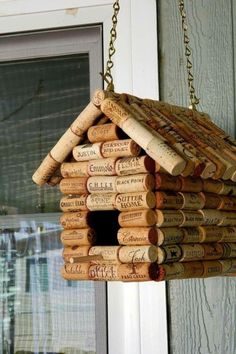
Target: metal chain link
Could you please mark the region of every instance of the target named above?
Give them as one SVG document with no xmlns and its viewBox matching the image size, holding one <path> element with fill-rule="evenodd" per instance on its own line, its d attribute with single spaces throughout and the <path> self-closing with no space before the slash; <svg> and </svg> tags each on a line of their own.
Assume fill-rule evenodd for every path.
<svg viewBox="0 0 236 354">
<path fill-rule="evenodd" d="M 109 91 L 114 91 L 114 87 L 113 78 L 111 71 L 114 65 L 114 63 L 112 60 L 113 55 L 115 54 L 116 50 L 114 46 L 114 43 L 117 37 L 117 33 L 116 29 L 118 20 L 117 19 L 118 14 L 120 9 L 119 0 L 116 0 L 114 4 L 113 5 L 114 12 L 112 18 L 112 27 L 110 31 L 110 38 L 108 54 L 108 59 L 106 65 L 106 69 L 105 74 L 99 73 L 102 75 L 103 79 L 107 84 L 107 88 L 105 88 Z"/>
<path fill-rule="evenodd" d="M 190 108 L 194 110 L 196 110 L 196 105 L 198 105 L 200 100 L 196 97 L 194 85 L 193 86 L 194 78 L 192 72 L 192 68 L 193 66 L 191 60 L 191 58 L 192 52 L 189 45 L 190 40 L 188 36 L 188 28 L 186 18 L 186 13 L 184 5 L 184 0 L 179 0 L 179 7 L 180 13 L 182 20 L 182 27 L 184 36 L 185 54 L 187 65 L 186 64 L 187 72 L 187 76 L 189 93 L 190 101 Z"/>
</svg>

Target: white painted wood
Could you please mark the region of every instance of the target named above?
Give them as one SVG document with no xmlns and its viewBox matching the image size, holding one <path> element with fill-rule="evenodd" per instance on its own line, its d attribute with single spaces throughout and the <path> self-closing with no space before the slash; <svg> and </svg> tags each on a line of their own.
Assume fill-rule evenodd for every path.
<svg viewBox="0 0 236 354">
<path fill-rule="evenodd" d="M 138 283 L 127 283 L 117 282 L 113 283 L 109 282 L 108 285 L 108 326 L 109 348 L 108 352 L 114 354 L 142 354 L 141 349 L 140 315 L 139 298 L 139 292 Z"/>
<path fill-rule="evenodd" d="M 201 100 L 200 109 L 208 112 L 214 121 L 234 136 L 235 126 L 235 76 L 234 47 L 236 32 L 236 22 L 232 13 L 232 3 L 236 14 L 236 4 L 234 0 L 198 1 L 185 1 L 189 21 L 189 31 L 194 61 L 195 85 L 197 89 L 197 93 Z M 235 295 L 236 279 L 219 277 L 205 280 L 186 280 L 172 281 L 168 282 L 169 296 L 169 325 L 170 351 L 174 354 L 234 354 L 236 346 L 235 333 L 235 324 L 236 302 Z M 163 100 L 174 103 L 187 105 L 187 85 L 183 78 L 185 77 L 185 66 L 180 28 L 180 20 L 176 1 L 168 0 L 159 0 L 159 21 L 161 73 L 161 96 Z"/>
<path fill-rule="evenodd" d="M 168 353 L 167 322 L 166 304 L 165 287 L 165 283 L 155 283 L 150 282 L 146 283 L 139 284 L 140 302 L 140 311 L 141 351 L 142 354 L 150 353 L 151 354 L 164 354 Z"/>
<path fill-rule="evenodd" d="M 110 5 L 102 5 L 98 7 L 82 7 L 76 11 L 67 11 L 66 9 L 47 12 L 43 12 L 28 14 L 17 15 L 2 17 L 0 17 L 1 34 L 20 32 L 37 30 L 69 27 L 70 26 L 89 25 L 99 23 L 104 23 L 105 25 L 108 20 L 110 24 L 110 17 L 112 6 Z"/>
<path fill-rule="evenodd" d="M 186 1 L 186 8 L 188 16 L 190 43 L 193 50 L 193 68 L 195 76 L 195 85 L 200 101 L 199 110 L 208 112 L 215 121 L 225 130 L 229 132 L 234 132 L 234 77 L 233 60 L 232 15 L 231 0 L 203 1 L 197 0 L 195 1 Z M 160 51 L 161 80 L 162 90 L 162 98 L 171 103 L 183 105 L 188 105 L 188 93 L 186 79 L 185 59 L 184 54 L 183 41 L 181 31 L 181 21 L 178 9 L 178 1 L 166 0 L 159 0 L 159 33 L 161 42 Z"/>
<path fill-rule="evenodd" d="M 0 16 L 7 16 L 27 14 L 37 13 L 42 12 L 46 12 L 66 9 L 69 12 L 73 13 L 72 9 L 79 8 L 90 7 L 111 5 L 114 1 L 110 0 L 52 0 L 54 1 L 42 0 L 39 1 L 35 0 L 0 0 Z"/>
</svg>

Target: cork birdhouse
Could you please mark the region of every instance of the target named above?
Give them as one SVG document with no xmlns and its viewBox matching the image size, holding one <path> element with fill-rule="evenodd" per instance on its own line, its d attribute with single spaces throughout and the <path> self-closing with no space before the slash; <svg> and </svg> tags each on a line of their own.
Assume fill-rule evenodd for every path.
<svg viewBox="0 0 236 354">
<path fill-rule="evenodd" d="M 198 277 L 236 275 L 236 141 L 213 123 L 207 114 L 157 101 L 101 90 L 95 92 L 92 100 L 76 119 L 43 161 L 33 176 L 34 182 L 40 185 L 46 183 L 58 185 L 62 194 L 60 205 L 62 212 L 60 220 L 62 227 L 61 240 L 64 246 L 62 255 L 65 263 L 61 270 L 62 277 L 71 280 L 89 280 L 155 281 Z M 55 176 L 58 169 L 62 176 Z"/>
</svg>

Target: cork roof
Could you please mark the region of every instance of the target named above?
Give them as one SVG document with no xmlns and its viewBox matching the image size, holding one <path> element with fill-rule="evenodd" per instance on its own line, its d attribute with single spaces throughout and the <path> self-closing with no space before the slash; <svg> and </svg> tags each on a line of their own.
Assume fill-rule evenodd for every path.
<svg viewBox="0 0 236 354">
<path fill-rule="evenodd" d="M 109 119 L 118 126 L 146 152 L 163 169 L 172 175 L 192 176 L 236 181 L 236 141 L 210 120 L 207 114 L 176 106 L 164 102 L 147 99 L 143 99 L 127 94 L 120 94 L 99 90 L 94 93 L 92 100 L 76 119 L 44 159 L 33 176 L 33 181 L 39 185 L 52 182 L 56 172 L 76 145 L 86 142 L 86 133 L 91 126 L 106 123 Z"/>
</svg>

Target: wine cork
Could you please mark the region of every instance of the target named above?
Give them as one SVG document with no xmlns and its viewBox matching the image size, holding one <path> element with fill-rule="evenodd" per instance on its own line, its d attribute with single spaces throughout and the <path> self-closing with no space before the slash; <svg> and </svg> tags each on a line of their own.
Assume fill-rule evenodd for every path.
<svg viewBox="0 0 236 354">
<path fill-rule="evenodd" d="M 157 228 L 157 236 L 158 234 L 157 245 L 159 246 L 163 245 L 176 244 L 181 243 L 183 239 L 184 235 L 184 231 L 182 228 L 174 227 L 166 227 L 162 228 Z"/>
<path fill-rule="evenodd" d="M 98 280 L 111 281 L 120 280 L 118 276 L 118 269 L 119 265 L 117 264 L 110 264 L 104 263 L 106 264 L 91 264 L 89 268 L 89 279 L 94 280 Z"/>
<path fill-rule="evenodd" d="M 120 226 L 123 227 L 138 227 L 153 226 L 156 222 L 156 214 L 153 210 L 149 209 L 144 210 L 136 211 L 121 212 L 118 217 L 118 221 Z"/>
<path fill-rule="evenodd" d="M 115 167 L 116 162 L 117 158 L 102 158 L 104 159 L 100 159 L 88 161 L 88 165 L 87 170 L 89 175 L 92 176 L 113 176 L 116 174 Z"/>
<path fill-rule="evenodd" d="M 95 143 L 93 144 L 89 144 L 79 145 L 73 148 L 73 156 L 75 160 L 80 162 L 83 161 L 87 161 L 96 159 L 100 159 L 104 156 L 101 154 L 102 144 L 103 143 Z"/>
<path fill-rule="evenodd" d="M 61 168 L 61 173 L 64 178 L 73 177 L 85 177 L 89 176 L 87 169 L 88 167 L 88 162 L 86 161 L 84 162 L 68 162 L 62 163 Z"/>
<path fill-rule="evenodd" d="M 222 244 L 218 243 L 212 243 L 204 244 L 203 242 L 202 246 L 204 250 L 204 256 L 203 258 L 207 260 L 212 260 L 219 259 L 223 256 L 224 252 L 224 248 L 223 248 Z"/>
<path fill-rule="evenodd" d="M 115 205 L 116 209 L 120 211 L 128 211 L 144 209 L 151 209 L 155 207 L 155 195 L 154 193 L 149 191 L 150 192 L 142 192 L 130 193 L 118 194 L 116 198 Z"/>
<path fill-rule="evenodd" d="M 138 146 L 134 140 L 130 139 L 126 139 L 122 140 L 116 140 L 108 142 L 103 142 L 101 152 L 103 157 L 118 157 L 137 156 L 140 154 L 141 150 L 140 146 Z"/>
<path fill-rule="evenodd" d="M 61 241 L 63 245 L 68 246 L 84 246 L 93 245 L 96 241 L 96 235 L 95 230 L 94 230 L 90 228 L 87 228 L 83 229 L 79 229 L 63 230 L 61 234 Z"/>
<path fill-rule="evenodd" d="M 150 131 L 143 123 L 139 122 L 136 118 L 132 116 L 128 108 L 124 104 L 114 100 L 106 99 L 102 102 L 101 107 L 102 111 L 116 124 L 121 127 L 123 131 L 135 141 L 146 151 L 148 155 L 156 161 L 162 166 L 171 174 L 180 174 L 184 170 L 186 163 L 183 158 L 182 158 L 162 140 L 158 137 L 154 135 L 155 132 Z"/>
<path fill-rule="evenodd" d="M 203 262 L 198 261 L 194 261 L 192 262 L 181 263 L 177 262 L 168 264 L 165 264 L 159 265 L 159 279 L 157 280 L 163 280 L 184 279 L 201 277 L 203 273 Z"/>
<path fill-rule="evenodd" d="M 184 171 L 186 167 L 186 163 L 185 159 L 178 154 L 169 146 L 164 142 L 161 142 L 157 136 L 155 136 L 150 142 L 145 150 L 149 156 L 159 163 L 164 169 L 172 175 L 175 176 L 179 175 Z"/>
<path fill-rule="evenodd" d="M 76 263 L 72 264 L 69 263 L 65 264 L 64 264 L 61 269 L 61 276 L 66 280 L 88 280 L 89 278 L 89 263 Z"/>
<path fill-rule="evenodd" d="M 201 238 L 201 233 L 200 235 L 199 227 L 183 227 L 185 228 L 180 228 L 182 229 L 184 234 L 183 239 L 181 243 L 185 243 L 183 244 L 190 243 L 199 243 Z"/>
<path fill-rule="evenodd" d="M 181 191 L 184 192 L 192 192 L 196 193 L 201 192 L 203 188 L 203 184 L 202 179 L 198 178 L 190 177 L 183 178 L 185 177 L 180 176 L 181 184 Z"/>
<path fill-rule="evenodd" d="M 212 193 L 219 194 L 219 193 L 222 188 L 224 184 L 224 182 L 216 180 L 210 179 L 205 179 L 207 180 L 203 180 L 203 191 L 208 193 Z"/>
<path fill-rule="evenodd" d="M 75 178 L 63 178 L 61 181 L 59 186 L 60 190 L 63 194 L 71 194 L 76 195 L 81 194 L 85 194 L 88 192 L 87 187 L 87 182 L 88 178 L 86 177 L 77 177 Z"/>
<path fill-rule="evenodd" d="M 232 175 L 231 180 L 234 182 L 236 182 L 236 172 Z M 236 152 L 235 150 L 234 154 Z"/>
<path fill-rule="evenodd" d="M 200 234 L 200 243 L 211 242 L 218 242 L 221 240 L 222 240 L 224 232 L 223 231 L 224 228 L 216 226 L 200 226 L 198 227 Z"/>
<path fill-rule="evenodd" d="M 70 259 L 70 263 L 84 263 L 99 262 L 97 261 L 101 262 L 103 259 L 104 258 L 100 255 L 96 255 L 92 256 L 87 256 L 71 257 Z"/>
<path fill-rule="evenodd" d="M 121 248 L 121 246 L 94 246 L 90 248 L 89 253 L 90 256 L 97 255 L 101 255 L 105 261 L 119 261 L 119 251 Z"/>
<path fill-rule="evenodd" d="M 219 241 L 220 242 L 236 242 L 236 227 L 219 227 L 219 228 L 221 231 L 221 237 Z"/>
<path fill-rule="evenodd" d="M 59 162 L 62 163 L 72 150 L 74 146 L 75 146 L 82 141 L 83 137 L 76 134 L 69 128 L 62 136 L 57 143 L 52 149 L 50 153 L 54 160 Z"/>
<path fill-rule="evenodd" d="M 81 211 L 79 212 L 69 212 L 63 213 L 61 217 L 60 218 L 60 222 L 61 224 L 64 229 L 81 229 L 89 227 L 89 222 L 90 212 L 86 211 Z"/>
<path fill-rule="evenodd" d="M 236 258 L 236 243 L 222 243 L 223 249 L 223 254 L 222 258 L 224 259 L 231 258 Z"/>
<path fill-rule="evenodd" d="M 117 160 L 115 166 L 116 174 L 120 176 L 137 174 L 149 172 L 150 173 L 154 173 L 155 169 L 155 161 L 145 154 L 144 156 L 132 157 L 125 157 Z"/>
<path fill-rule="evenodd" d="M 236 171 L 236 169 L 235 162 L 226 155 L 223 150 L 219 151 L 217 148 L 217 150 L 210 146 L 204 148 L 213 155 L 215 155 L 224 167 L 225 165 L 225 170 L 222 177 L 221 175 L 221 177 L 223 180 L 227 180 L 231 178 Z"/>
<path fill-rule="evenodd" d="M 94 193 L 89 195 L 86 201 L 87 208 L 91 211 L 113 210 L 117 209 L 116 208 L 116 200 L 117 194 L 113 193 L 103 193 L 105 194 L 98 193 Z"/>
<path fill-rule="evenodd" d="M 228 268 L 225 273 L 226 273 L 227 276 L 235 276 L 236 274 L 236 259 L 232 259 L 230 260 L 226 260 L 219 261 L 222 265 L 222 267 L 225 271 L 226 265 L 227 262 Z M 230 269 L 229 266 L 229 261 L 230 261 L 231 265 L 230 263 Z"/>
<path fill-rule="evenodd" d="M 230 186 L 231 188 L 229 192 L 228 195 L 232 196 L 236 196 L 236 184 L 233 184 Z"/>
<path fill-rule="evenodd" d="M 91 102 L 85 107 L 85 108 L 74 121 L 70 127 L 73 132 L 77 135 L 81 136 L 87 131 L 90 126 L 94 125 L 94 124 L 99 116 L 101 116 L 102 111 Z"/>
<path fill-rule="evenodd" d="M 219 211 L 221 218 L 218 224 L 220 226 L 236 226 L 236 214 L 235 212 L 225 211 Z"/>
<path fill-rule="evenodd" d="M 53 187 L 59 185 L 59 184 L 62 179 L 62 177 L 60 176 L 51 176 L 47 182 L 46 182 L 48 185 Z"/>
<path fill-rule="evenodd" d="M 156 191 L 157 190 L 163 190 L 176 191 L 180 191 L 181 187 L 181 181 L 179 177 L 171 176 L 170 176 L 166 174 L 157 173 L 155 177 L 156 186 L 155 184 Z"/>
<path fill-rule="evenodd" d="M 222 274 L 222 266 L 220 262 L 218 261 L 204 261 L 203 263 L 204 271 L 202 277 L 205 278 L 210 277 L 217 276 Z"/>
<path fill-rule="evenodd" d="M 35 172 L 32 177 L 32 179 L 36 184 L 41 186 L 42 185 L 46 183 L 55 172 L 58 168 L 60 166 L 60 162 L 55 161 L 49 153 L 43 160 L 38 168 Z"/>
<path fill-rule="evenodd" d="M 202 209 L 203 208 L 205 204 L 205 200 L 201 194 L 199 193 L 184 193 L 180 192 L 178 193 L 182 198 L 183 202 L 181 208 L 181 209 L 194 210 Z"/>
<path fill-rule="evenodd" d="M 204 249 L 202 245 L 198 244 L 183 244 L 181 245 L 182 255 L 179 261 L 182 262 L 187 262 L 201 260 L 204 258 Z"/>
<path fill-rule="evenodd" d="M 183 196 L 179 194 L 172 192 L 167 191 L 163 192 L 164 191 L 159 191 L 155 193 L 156 197 L 156 208 L 159 209 L 180 209 L 183 205 Z"/>
<path fill-rule="evenodd" d="M 144 281 L 157 280 L 157 276 L 158 268 L 157 264 L 153 263 L 131 263 L 129 264 L 120 264 L 118 268 L 118 277 L 121 281 L 128 282 L 133 282 L 131 281 L 137 282 Z"/>
<path fill-rule="evenodd" d="M 222 274 L 226 273 L 231 271 L 232 267 L 232 259 L 229 259 L 225 260 L 219 260 L 217 261 L 221 264 L 222 268 Z"/>
<path fill-rule="evenodd" d="M 199 213 L 202 214 L 203 218 L 202 226 L 203 225 L 217 225 L 222 221 L 223 217 L 222 212 L 218 211 L 219 210 L 209 209 L 202 209 L 204 210 L 199 210 Z"/>
<path fill-rule="evenodd" d="M 132 263 L 155 262 L 157 259 L 157 249 L 155 246 L 151 245 L 146 245 L 144 246 L 122 246 L 119 250 L 119 260 L 123 263 Z"/>
<path fill-rule="evenodd" d="M 205 193 L 201 192 L 202 197 L 205 201 L 204 209 L 218 209 L 221 203 L 221 197 L 219 195 L 211 193 Z"/>
<path fill-rule="evenodd" d="M 118 94 L 112 91 L 110 91 L 98 89 L 98 90 L 95 91 L 92 98 L 92 102 L 95 106 L 99 107 L 103 101 L 107 98 L 111 98 L 120 99 L 121 94 Z"/>
<path fill-rule="evenodd" d="M 203 262 L 199 261 L 192 261 L 190 262 L 184 262 L 182 263 L 184 268 L 184 274 L 183 278 L 187 279 L 190 278 L 195 278 L 202 277 L 204 271 Z"/>
<path fill-rule="evenodd" d="M 218 193 L 218 194 L 223 195 L 227 195 L 231 194 L 231 193 L 233 189 L 232 190 L 232 185 L 230 183 L 224 182 L 221 188 Z"/>
<path fill-rule="evenodd" d="M 86 199 L 87 201 L 88 194 L 80 194 L 82 195 L 72 196 L 65 196 L 61 198 L 60 203 L 60 208 L 63 212 L 76 211 L 84 211 L 88 210 L 87 206 L 86 205 Z"/>
<path fill-rule="evenodd" d="M 230 196 L 222 196 L 221 195 L 220 200 L 221 201 L 218 207 L 219 210 L 232 211 L 236 211 L 236 197 Z"/>
<path fill-rule="evenodd" d="M 179 225 L 182 227 L 190 227 L 199 226 L 203 224 L 204 222 L 204 218 L 200 211 L 184 210 L 182 210 L 180 211 L 183 217 L 183 222 Z"/>
<path fill-rule="evenodd" d="M 157 221 L 156 225 L 159 227 L 169 227 L 178 226 L 183 223 L 183 217 L 182 213 L 178 210 L 173 210 L 175 211 L 169 210 L 156 210 L 157 220 Z"/>
<path fill-rule="evenodd" d="M 155 162 L 155 172 L 161 173 L 168 174 L 168 173 L 159 163 Z"/>
<path fill-rule="evenodd" d="M 120 193 L 139 192 L 151 190 L 153 189 L 155 185 L 155 181 L 153 175 L 149 174 L 136 174 L 138 175 L 126 176 L 118 176 L 116 179 L 116 190 Z"/>
<path fill-rule="evenodd" d="M 107 123 L 109 124 L 104 124 L 97 126 L 91 126 L 88 130 L 87 134 L 88 138 L 91 143 L 100 142 L 110 141 L 120 139 L 122 133 L 119 127 L 113 123 Z"/>
<path fill-rule="evenodd" d="M 93 177 L 89 177 L 87 181 L 87 188 L 90 193 L 115 193 L 117 192 L 116 185 L 116 176 L 91 176 Z"/>
<path fill-rule="evenodd" d="M 152 244 L 156 245 L 157 241 L 157 231 L 156 227 L 135 227 L 131 228 L 121 228 L 118 230 L 117 237 L 119 244 L 124 245 L 147 245 Z"/>
<path fill-rule="evenodd" d="M 77 257 L 79 257 L 88 256 L 89 252 L 89 250 L 91 246 L 90 245 L 88 246 L 68 246 L 64 247 L 62 254 L 62 256 L 65 262 L 70 262 L 70 258 Z"/>
<path fill-rule="evenodd" d="M 182 256 L 182 248 L 177 245 L 168 245 L 161 247 L 157 247 L 157 263 L 159 264 L 166 263 L 175 262 L 179 261 Z"/>
<path fill-rule="evenodd" d="M 183 279 L 184 277 L 184 273 L 185 271 L 183 263 L 175 262 L 176 263 L 164 264 L 159 265 L 158 270 L 158 279 L 156 280 L 160 281 L 164 280 L 166 281 L 176 279 Z"/>
</svg>

